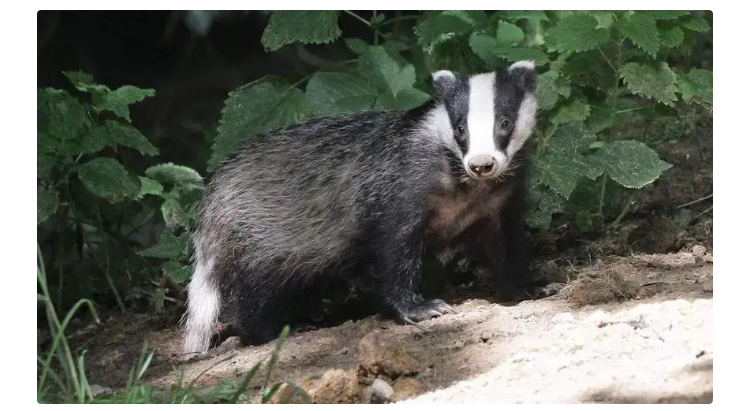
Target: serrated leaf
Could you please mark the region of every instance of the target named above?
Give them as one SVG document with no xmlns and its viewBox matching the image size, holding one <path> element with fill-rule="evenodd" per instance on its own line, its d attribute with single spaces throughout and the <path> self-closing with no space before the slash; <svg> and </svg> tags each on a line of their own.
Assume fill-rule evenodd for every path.
<svg viewBox="0 0 739 411">
<path fill-rule="evenodd" d="M 527 47 L 498 47 L 493 50 L 495 55 L 508 61 L 509 62 L 515 62 L 525 60 L 534 62 L 536 66 L 544 65 L 550 62 L 545 53 L 539 49 Z"/>
<path fill-rule="evenodd" d="M 646 14 L 655 20 L 673 20 L 685 15 L 690 14 L 690 11 L 682 10 L 649 10 L 645 11 L 640 12 Z"/>
<path fill-rule="evenodd" d="M 266 51 L 272 52 L 288 44 L 299 42 L 306 44 L 325 44 L 333 42 L 342 34 L 338 24 L 338 11 L 304 10 L 290 10 L 278 11 L 272 11 L 269 22 L 262 35 L 261 41 Z"/>
<path fill-rule="evenodd" d="M 46 131 L 50 137 L 53 137 L 59 144 L 53 149 L 60 154 L 67 154 L 76 152 L 76 141 L 80 133 L 85 129 L 91 125 L 85 107 L 75 98 L 65 92 L 61 92 L 48 95 L 45 112 L 48 116 L 48 124 Z"/>
<path fill-rule="evenodd" d="M 711 70 L 699 69 L 694 68 L 686 75 L 679 76 L 677 83 L 683 99 L 685 101 L 689 101 L 695 96 L 700 97 L 712 103 L 713 93 L 713 74 Z"/>
<path fill-rule="evenodd" d="M 563 212 L 565 203 L 564 199 L 553 191 L 541 186 L 531 188 L 527 193 L 530 205 L 525 215 L 525 220 L 527 225 L 532 228 L 539 229 L 547 229 L 551 226 L 552 214 Z"/>
<path fill-rule="evenodd" d="M 139 176 L 140 184 L 140 189 L 137 198 L 142 198 L 146 195 L 161 195 L 164 189 L 162 185 L 157 181 L 153 179 L 147 177 Z"/>
<path fill-rule="evenodd" d="M 74 87 L 81 91 L 85 91 L 85 86 L 96 84 L 94 82 L 93 76 L 88 73 L 80 71 L 61 71 L 67 77 Z"/>
<path fill-rule="evenodd" d="M 588 131 L 582 122 L 571 122 L 560 126 L 554 136 L 547 142 L 545 155 L 534 165 L 535 182 L 541 183 L 549 187 L 566 199 L 570 196 L 580 178 L 586 175 L 591 166 L 582 153 L 589 148 L 590 144 L 596 139 L 595 135 Z"/>
<path fill-rule="evenodd" d="M 657 29 L 656 22 L 653 18 L 646 14 L 641 13 L 637 11 L 630 15 L 626 15 L 619 20 L 617 24 L 618 30 L 627 38 L 632 41 L 635 45 L 654 58 L 659 48 L 659 32 Z"/>
<path fill-rule="evenodd" d="M 676 75 L 664 61 L 658 65 L 650 65 L 631 62 L 624 65 L 621 69 L 620 74 L 628 88 L 632 92 L 650 98 L 654 99 L 661 103 L 672 106 L 677 99 L 676 94 L 678 90 L 675 84 L 676 80 Z"/>
<path fill-rule="evenodd" d="M 90 154 L 95 153 L 102 150 L 111 144 L 111 140 L 107 129 L 104 125 L 100 125 L 94 127 L 82 136 L 78 149 L 79 153 Z"/>
<path fill-rule="evenodd" d="M 536 93 L 538 105 L 538 109 L 542 111 L 546 111 L 555 107 L 561 96 L 562 97 L 568 98 L 570 93 L 570 86 L 568 81 L 560 76 L 555 72 L 550 70 L 550 71 L 543 73 L 537 80 L 537 86 Z"/>
<path fill-rule="evenodd" d="M 145 257 L 149 257 L 163 259 L 177 260 L 183 257 L 187 249 L 189 238 L 186 234 L 179 237 L 175 236 L 170 230 L 164 230 L 158 237 L 155 245 L 139 252 L 139 254 Z"/>
<path fill-rule="evenodd" d="M 221 162 L 225 160 L 240 146 L 244 144 L 257 134 L 305 119 L 308 115 L 303 92 L 293 87 L 282 79 L 271 77 L 248 84 L 231 92 L 226 100 L 212 148 L 213 153 L 208 164 L 208 171 L 213 171 Z"/>
<path fill-rule="evenodd" d="M 118 145 L 132 148 L 138 151 L 142 154 L 154 156 L 159 154 L 159 150 L 142 134 L 135 127 L 115 121 L 106 121 L 106 124 L 108 133 L 110 133 L 110 138 L 112 142 Z"/>
<path fill-rule="evenodd" d="M 501 17 L 511 21 L 525 20 L 540 21 L 549 21 L 548 17 L 544 11 L 500 11 L 499 14 Z"/>
<path fill-rule="evenodd" d="M 168 197 L 163 203 L 161 207 L 162 215 L 166 225 L 169 229 L 173 229 L 182 226 L 186 219 L 186 213 L 185 211 L 177 199 L 173 197 Z"/>
<path fill-rule="evenodd" d="M 39 187 L 37 191 L 37 225 L 47 220 L 52 215 L 56 213 L 59 201 L 57 192 L 51 189 Z"/>
<path fill-rule="evenodd" d="M 360 55 L 364 53 L 369 49 L 370 45 L 366 42 L 360 39 L 356 38 L 345 38 L 344 41 L 348 48 L 356 54 Z"/>
<path fill-rule="evenodd" d="M 680 27 L 675 26 L 659 30 L 660 34 L 660 46 L 668 48 L 674 48 L 679 46 L 682 44 L 684 37 L 684 33 Z"/>
<path fill-rule="evenodd" d="M 348 73 L 318 72 L 310 80 L 306 88 L 305 98 L 307 104 L 315 115 L 324 116 L 347 113 L 364 110 L 371 108 L 378 94 L 377 89 L 365 79 Z"/>
<path fill-rule="evenodd" d="M 496 35 L 496 39 L 499 44 L 508 46 L 517 44 L 524 40 L 524 34 L 522 30 L 514 24 L 506 22 L 507 21 L 499 21 Z"/>
<path fill-rule="evenodd" d="M 462 17 L 462 12 L 453 13 L 453 12 L 446 11 L 438 15 L 427 19 L 421 22 L 414 27 L 414 31 L 419 38 L 419 43 L 425 51 L 431 53 L 439 44 L 452 38 L 453 37 L 463 35 L 468 33 L 475 29 L 474 19 Z"/>
<path fill-rule="evenodd" d="M 576 121 L 585 121 L 590 114 L 590 107 L 588 104 L 576 101 L 560 108 L 551 120 L 552 124 L 558 124 Z"/>
<path fill-rule="evenodd" d="M 401 65 L 397 60 L 390 56 L 385 48 L 381 46 L 377 47 L 372 46 L 365 54 L 359 57 L 359 65 L 363 75 L 367 78 L 377 87 L 390 91 L 395 96 L 402 91 L 411 88 L 416 80 L 415 67 L 408 63 Z"/>
<path fill-rule="evenodd" d="M 78 176 L 86 188 L 95 195 L 112 202 L 116 202 L 126 198 L 130 198 L 135 196 L 139 192 L 140 184 L 139 180 L 133 177 L 124 166 L 115 159 L 107 158 L 96 158 L 79 167 Z"/>
<path fill-rule="evenodd" d="M 698 32 L 705 32 L 710 30 L 711 28 L 710 24 L 704 19 L 699 17 L 691 17 L 688 21 L 682 22 L 682 26 L 687 29 Z"/>
<path fill-rule="evenodd" d="M 164 271 L 172 282 L 176 284 L 182 284 L 191 277 L 191 272 L 190 268 L 182 265 L 174 261 L 166 261 L 162 266 L 163 271 Z"/>
<path fill-rule="evenodd" d="M 577 52 L 595 49 L 607 41 L 609 37 L 609 33 L 607 29 L 598 28 L 598 21 L 592 16 L 584 14 L 575 14 L 564 17 L 560 20 L 555 27 L 551 28 L 547 34 L 546 41 L 550 44 L 549 51 L 567 52 L 568 51 Z"/>
<path fill-rule="evenodd" d="M 661 160 L 656 152 L 641 142 L 630 140 L 621 140 L 606 144 L 588 159 L 594 170 L 599 170 L 606 173 L 609 177 L 621 185 L 628 188 L 641 188 L 654 181 L 665 171 L 673 166 Z"/>
<path fill-rule="evenodd" d="M 93 92 L 93 105 L 98 111 L 102 111 L 106 110 L 112 112 L 118 116 L 123 118 L 129 122 L 131 122 L 129 106 L 141 101 L 147 97 L 151 97 L 155 95 L 154 89 L 141 89 L 136 86 L 125 85 L 115 90 L 104 90 L 108 88 L 103 86 L 96 88 L 97 92 Z"/>
<path fill-rule="evenodd" d="M 484 26 L 487 24 L 488 20 L 487 14 L 481 10 L 446 10 L 441 13 L 441 15 L 451 16 L 456 17 L 464 21 L 473 27 L 479 28 Z"/>
<path fill-rule="evenodd" d="M 414 88 L 404 90 L 395 96 L 388 92 L 381 94 L 377 99 L 375 106 L 376 109 L 399 110 L 406 110 L 417 107 L 429 100 L 430 96 L 426 93 Z"/>
<path fill-rule="evenodd" d="M 165 163 L 149 167 L 144 174 L 150 178 L 164 184 L 173 183 L 184 185 L 190 184 L 197 185 L 203 185 L 203 179 L 198 172 L 188 167 L 171 163 Z"/>
</svg>

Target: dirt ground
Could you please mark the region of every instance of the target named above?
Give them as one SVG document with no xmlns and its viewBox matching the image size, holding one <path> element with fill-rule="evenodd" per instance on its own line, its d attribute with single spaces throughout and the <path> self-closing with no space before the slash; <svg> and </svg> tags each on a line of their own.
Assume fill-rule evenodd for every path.
<svg viewBox="0 0 739 411">
<path fill-rule="evenodd" d="M 566 225 L 554 224 L 551 230 L 535 238 L 538 272 L 560 286 L 554 296 L 505 305 L 471 291 L 457 288 L 448 300 L 458 312 L 421 323 L 427 331 L 371 316 L 292 333 L 281 350 L 270 380 L 292 382 L 304 388 L 314 402 L 337 403 L 397 402 L 492 403 L 711 403 L 713 396 L 713 225 L 710 199 L 685 207 L 680 206 L 712 193 L 712 145 L 703 138 L 661 143 L 662 157 L 676 165 L 643 193 L 642 206 L 613 230 L 597 238 L 583 238 Z M 109 317 L 101 325 L 84 327 L 73 334 L 72 346 L 87 349 L 86 360 L 90 384 L 114 390 L 123 388 L 145 340 L 155 354 L 144 379 L 159 388 L 171 387 L 181 373 L 186 384 L 197 378 L 197 386 L 208 388 L 227 380 L 241 380 L 256 363 L 269 358 L 276 342 L 254 347 L 242 347 L 235 338 L 227 339 L 220 347 L 194 358 L 181 352 L 181 336 L 176 315 Z M 286 388 L 273 397 L 275 401 L 299 402 L 301 398 Z M 250 393 L 259 394 L 265 377 L 260 369 L 250 387 Z"/>
</svg>

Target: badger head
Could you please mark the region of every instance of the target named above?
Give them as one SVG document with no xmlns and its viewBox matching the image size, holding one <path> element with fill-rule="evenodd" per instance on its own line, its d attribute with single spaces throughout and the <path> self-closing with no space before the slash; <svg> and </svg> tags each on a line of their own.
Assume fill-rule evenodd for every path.
<svg viewBox="0 0 739 411">
<path fill-rule="evenodd" d="M 534 129 L 537 105 L 535 97 L 536 75 L 533 62 L 527 61 L 519 61 L 502 70 L 465 77 L 460 77 L 449 71 L 443 70 L 433 73 L 433 83 L 437 106 L 432 117 L 433 127 L 445 143 L 459 158 L 467 175 L 474 179 L 494 179 L 502 176 L 514 166 L 512 162 L 513 157 L 524 145 Z"/>
</svg>

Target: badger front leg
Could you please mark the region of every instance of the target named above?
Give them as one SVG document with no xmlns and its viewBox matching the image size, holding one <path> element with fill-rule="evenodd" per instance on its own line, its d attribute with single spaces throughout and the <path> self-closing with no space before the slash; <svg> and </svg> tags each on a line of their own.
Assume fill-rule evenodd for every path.
<svg viewBox="0 0 739 411">
<path fill-rule="evenodd" d="M 422 266 L 422 258 L 425 247 L 423 232 L 420 226 L 409 229 L 409 223 L 415 220 L 409 220 L 400 220 L 395 224 L 388 222 L 384 223 L 379 236 L 375 237 L 375 244 L 373 256 L 370 266 L 370 275 L 378 281 L 378 299 L 385 312 L 399 321 L 405 323 L 413 323 L 455 312 L 449 304 L 439 299 L 426 300 L 421 294 Z"/>
</svg>

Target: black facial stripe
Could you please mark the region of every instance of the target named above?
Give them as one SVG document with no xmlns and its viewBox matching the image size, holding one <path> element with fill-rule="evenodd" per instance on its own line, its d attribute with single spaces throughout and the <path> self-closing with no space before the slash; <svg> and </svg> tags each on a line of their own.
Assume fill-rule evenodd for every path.
<svg viewBox="0 0 739 411">
<path fill-rule="evenodd" d="M 502 151 L 506 150 L 510 142 L 510 138 L 515 130 L 515 125 L 517 120 L 519 108 L 525 96 L 525 91 L 515 83 L 516 81 L 507 70 L 500 70 L 496 72 L 495 88 L 494 107 L 496 116 L 495 121 L 495 143 L 498 149 Z M 509 130 L 505 131 L 499 127 L 500 123 L 503 118 L 507 118 L 511 123 Z"/>
<path fill-rule="evenodd" d="M 469 111 L 469 95 L 470 91 L 468 78 L 458 78 L 451 89 L 446 95 L 443 102 L 448 113 L 450 122 L 456 135 L 456 127 L 461 124 L 465 127 L 465 134 L 467 134 L 467 115 Z M 456 139 L 464 156 L 468 150 L 469 146 L 469 138 Z"/>
</svg>

